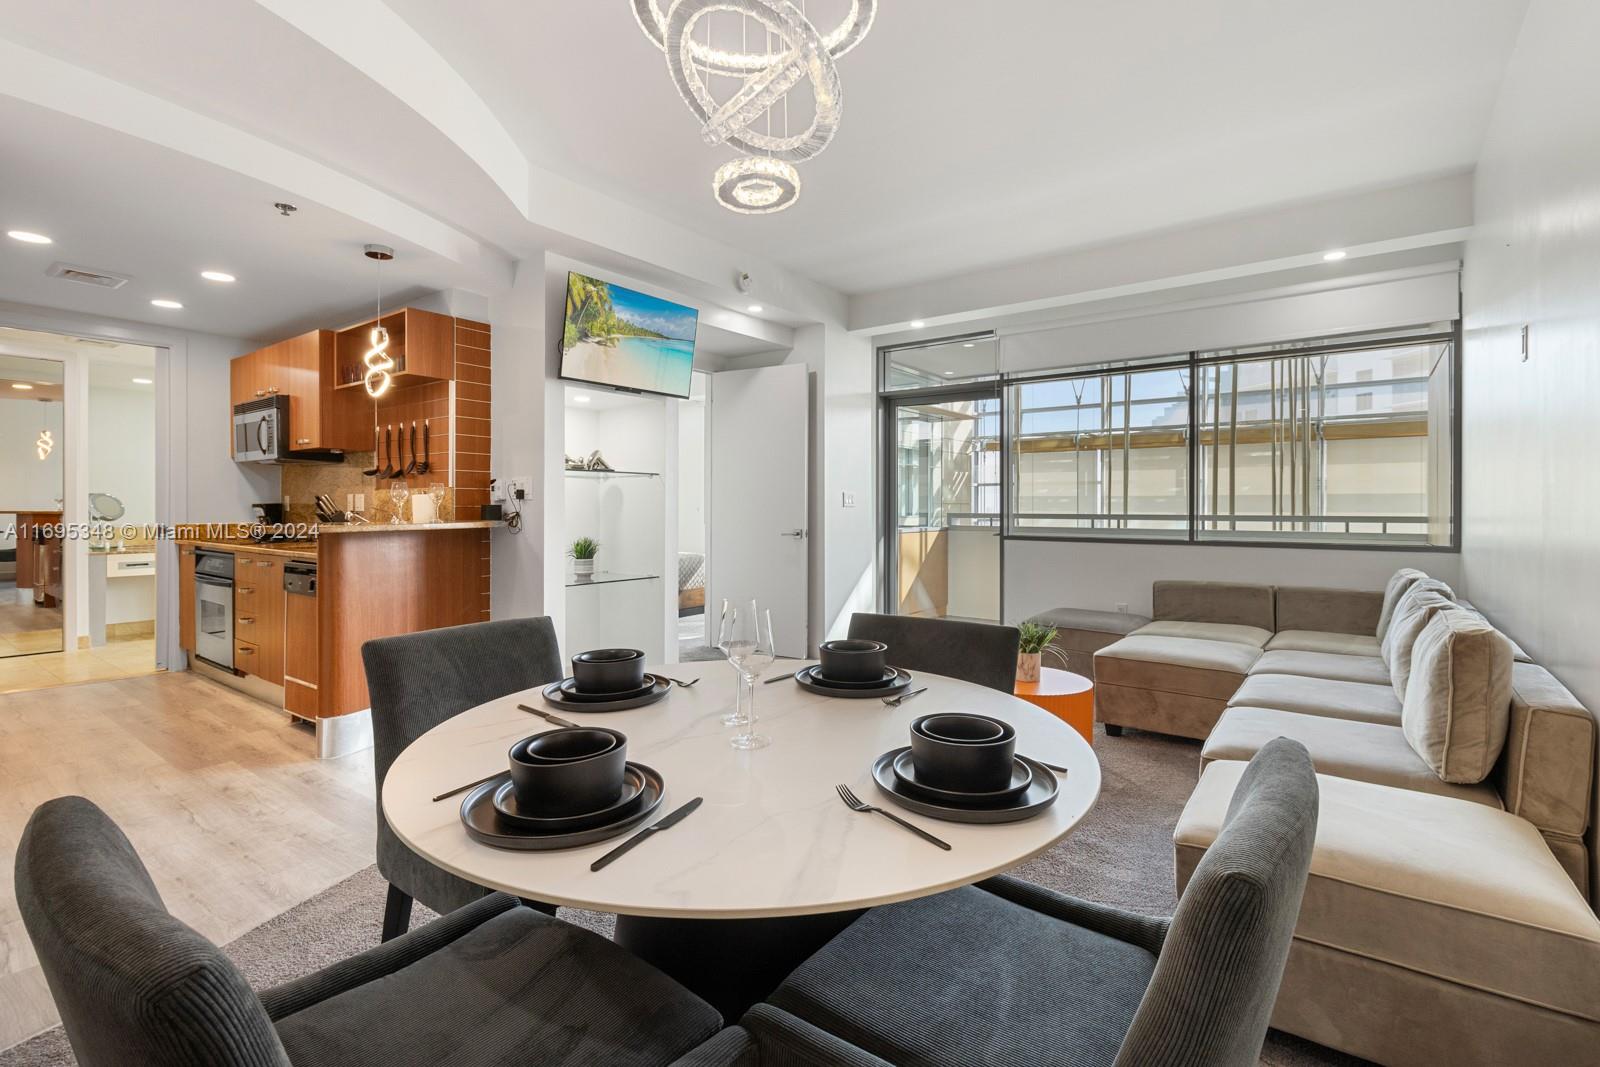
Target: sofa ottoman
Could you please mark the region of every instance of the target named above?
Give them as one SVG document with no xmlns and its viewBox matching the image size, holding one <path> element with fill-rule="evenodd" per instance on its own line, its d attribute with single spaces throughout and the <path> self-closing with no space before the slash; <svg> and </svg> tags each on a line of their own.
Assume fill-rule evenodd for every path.
<svg viewBox="0 0 1600 1067">
<path fill-rule="evenodd" d="M 1185 637 L 1134 634 L 1096 652 L 1096 715 L 1114 737 L 1126 726 L 1199 739 L 1206 737 L 1262 652 L 1252 644 Z"/>
<path fill-rule="evenodd" d="M 1271 1025 L 1313 1041 L 1394 1067 L 1500 1067 L 1505 1064 L 1593 1064 L 1600 1061 L 1600 921 L 1530 822 L 1487 805 L 1319 774 L 1319 823 L 1308 883 Z M 1208 765 L 1173 832 L 1179 892 L 1218 833 L 1246 763 L 1222 760 Z"/>
<path fill-rule="evenodd" d="M 1057 632 L 1050 645 L 1065 656 L 1066 670 L 1094 679 L 1094 654 L 1149 622 L 1149 617 L 1125 612 L 1113 612 L 1065 607 L 1060 607 L 1038 615 L 1027 621 L 1054 628 Z"/>
</svg>

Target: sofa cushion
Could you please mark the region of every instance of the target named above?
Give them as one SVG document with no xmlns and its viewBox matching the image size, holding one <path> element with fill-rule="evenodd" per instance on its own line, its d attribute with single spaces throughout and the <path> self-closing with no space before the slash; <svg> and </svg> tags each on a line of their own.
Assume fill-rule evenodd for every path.
<svg viewBox="0 0 1600 1067">
<path fill-rule="evenodd" d="M 1294 650 L 1274 650 L 1265 652 L 1251 669 L 1250 674 L 1280 674 L 1377 684 L 1389 684 L 1389 669 L 1379 657 Z"/>
<path fill-rule="evenodd" d="M 1250 760 L 1265 743 L 1281 735 L 1305 745 L 1319 773 L 1460 799 L 1501 808 L 1500 797 L 1490 784 L 1460 785 L 1443 782 L 1409 746 L 1400 727 L 1261 708 L 1235 707 L 1228 709 L 1205 742 L 1201 753 L 1202 767 L 1215 760 Z"/>
<path fill-rule="evenodd" d="M 1141 635 L 1190 638 L 1217 641 L 1228 641 L 1248 645 L 1256 649 L 1262 649 L 1273 635 L 1271 631 L 1257 627 L 1226 623 L 1171 620 L 1155 620 L 1132 632 Z"/>
<path fill-rule="evenodd" d="M 1425 573 L 1414 568 L 1399 568 L 1386 584 L 1379 618 L 1374 636 L 1381 642 L 1386 635 L 1400 598 L 1414 582 L 1428 577 Z"/>
<path fill-rule="evenodd" d="M 1431 580 L 1417 581 L 1401 599 L 1385 639 L 1380 644 L 1380 655 L 1391 669 L 1391 682 L 1403 701 L 1406 682 L 1410 674 L 1412 650 L 1417 637 L 1437 613 L 1455 608 L 1454 601 L 1443 593 L 1444 586 Z"/>
<path fill-rule="evenodd" d="M 1298 630 L 1323 631 L 1374 636 L 1383 604 L 1382 594 L 1366 590 L 1281 586 L 1275 589 L 1275 619 L 1278 630 Z"/>
<path fill-rule="evenodd" d="M 1236 689 L 1261 652 L 1256 648 L 1235 642 L 1159 636 L 1131 635 L 1095 653 L 1096 679 L 1110 684 L 1226 700 Z"/>
<path fill-rule="evenodd" d="M 1272 587 L 1268 585 L 1198 581 L 1159 580 L 1152 584 L 1153 618 L 1163 620 L 1217 622 L 1262 628 L 1270 631 L 1276 629 Z"/>
<path fill-rule="evenodd" d="M 1592 1021 L 1600 1021 L 1600 922 L 1536 830 L 1525 820 L 1482 804 L 1319 774 L 1320 811 L 1316 843 L 1296 933 L 1296 942 L 1310 942 Z M 1205 849 L 1214 841 L 1246 763 L 1219 760 L 1206 768 L 1173 834 L 1180 892 Z"/>
<path fill-rule="evenodd" d="M 1378 641 L 1370 635 L 1358 635 L 1324 631 L 1287 630 L 1276 633 L 1266 645 L 1267 650 L 1280 651 L 1301 651 L 1358 656 L 1374 656 L 1378 654 Z"/>
<path fill-rule="evenodd" d="M 1049 610 L 1032 617 L 1029 621 L 1056 629 L 1059 638 L 1068 635 L 1081 634 L 1087 639 L 1093 640 L 1126 635 L 1151 621 L 1148 616 L 1129 613 L 1063 607 Z M 1100 640 L 1095 649 L 1108 644 L 1111 640 Z M 1069 647 L 1085 647 L 1080 643 L 1074 643 Z"/>
<path fill-rule="evenodd" d="M 1593 714 L 1544 667 L 1529 663 L 1512 664 L 1512 691 L 1506 744 L 1493 776 L 1508 809 L 1546 831 L 1574 839 L 1580 839 L 1589 825 L 1594 774 L 1597 727 Z"/>
<path fill-rule="evenodd" d="M 1390 686 L 1300 676 L 1257 674 L 1248 677 L 1229 701 L 1229 706 L 1248 706 L 1399 726 L 1402 706 Z"/>
<path fill-rule="evenodd" d="M 1511 654 L 1509 642 L 1478 614 L 1460 610 L 1438 612 L 1418 637 L 1413 647 L 1413 668 L 1402 704 L 1402 725 L 1407 742 L 1443 780 L 1459 784 L 1479 783 L 1490 774 L 1505 742 L 1511 696 Z"/>
</svg>

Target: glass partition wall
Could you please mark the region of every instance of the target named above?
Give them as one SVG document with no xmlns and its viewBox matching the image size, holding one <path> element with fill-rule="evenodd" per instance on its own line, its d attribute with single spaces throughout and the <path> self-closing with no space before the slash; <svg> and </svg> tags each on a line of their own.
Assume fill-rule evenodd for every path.
<svg viewBox="0 0 1600 1067">
<path fill-rule="evenodd" d="M 0 354 L 0 659 L 63 650 L 62 543 L 59 532 L 64 494 L 64 372 L 59 361 Z"/>
</svg>

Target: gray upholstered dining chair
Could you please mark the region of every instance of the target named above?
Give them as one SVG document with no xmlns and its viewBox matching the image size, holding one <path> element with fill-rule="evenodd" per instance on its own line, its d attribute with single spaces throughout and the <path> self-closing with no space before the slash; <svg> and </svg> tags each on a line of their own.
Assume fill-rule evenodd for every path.
<svg viewBox="0 0 1600 1067">
<path fill-rule="evenodd" d="M 1280 737 L 1262 748 L 1243 776 L 1217 840 L 1200 861 L 1170 920 L 1142 916 L 1066 896 L 1005 876 L 928 898 L 879 907 L 856 921 L 800 967 L 741 1023 L 749 1047 L 741 1049 L 738 1034 L 718 1035 L 729 1064 L 768 1045 L 831 1049 L 804 1062 L 942 1067 L 1016 1064 L 1137 1067 L 1253 1067 L 1257 1063 L 1297 921 L 1317 823 L 1319 787 L 1305 747 Z"/>
<path fill-rule="evenodd" d="M 472 623 L 373 640 L 364 643 L 362 652 L 371 703 L 377 790 L 377 863 L 389 886 L 382 929 L 385 942 L 408 929 L 413 899 L 442 914 L 472 902 L 490 891 L 445 871 L 416 854 L 396 837 L 383 815 L 381 796 L 384 780 L 391 765 L 407 746 L 437 724 L 487 701 L 563 678 L 556 634 L 548 617 Z"/>
<path fill-rule="evenodd" d="M 434 1067 L 509 1067 L 514 1064 L 667 1066 L 721 1029 L 719 1013 L 675 982 L 604 938 L 493 893 L 420 929 L 305 977 L 256 994 L 222 950 L 170 914 L 127 836 L 96 806 L 82 797 L 61 797 L 40 806 L 28 822 L 17 852 L 15 882 L 20 910 L 80 1067 Z"/>
<path fill-rule="evenodd" d="M 993 688 L 1009 694 L 1014 691 L 1020 635 L 1016 627 L 986 623 L 857 612 L 852 616 L 848 631 L 849 638 L 876 640 L 889 645 L 891 664 L 910 670 L 941 674 Z"/>
</svg>

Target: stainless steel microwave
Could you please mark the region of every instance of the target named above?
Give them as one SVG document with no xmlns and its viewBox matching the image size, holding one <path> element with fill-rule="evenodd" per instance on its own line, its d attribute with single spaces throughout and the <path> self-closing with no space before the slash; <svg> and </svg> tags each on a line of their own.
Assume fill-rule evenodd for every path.
<svg viewBox="0 0 1600 1067">
<path fill-rule="evenodd" d="M 341 450 L 307 450 L 295 451 L 291 449 L 290 402 L 288 397 L 277 395 L 237 405 L 233 408 L 233 456 L 236 462 L 280 463 L 291 462 L 340 462 L 344 456 Z"/>
</svg>

